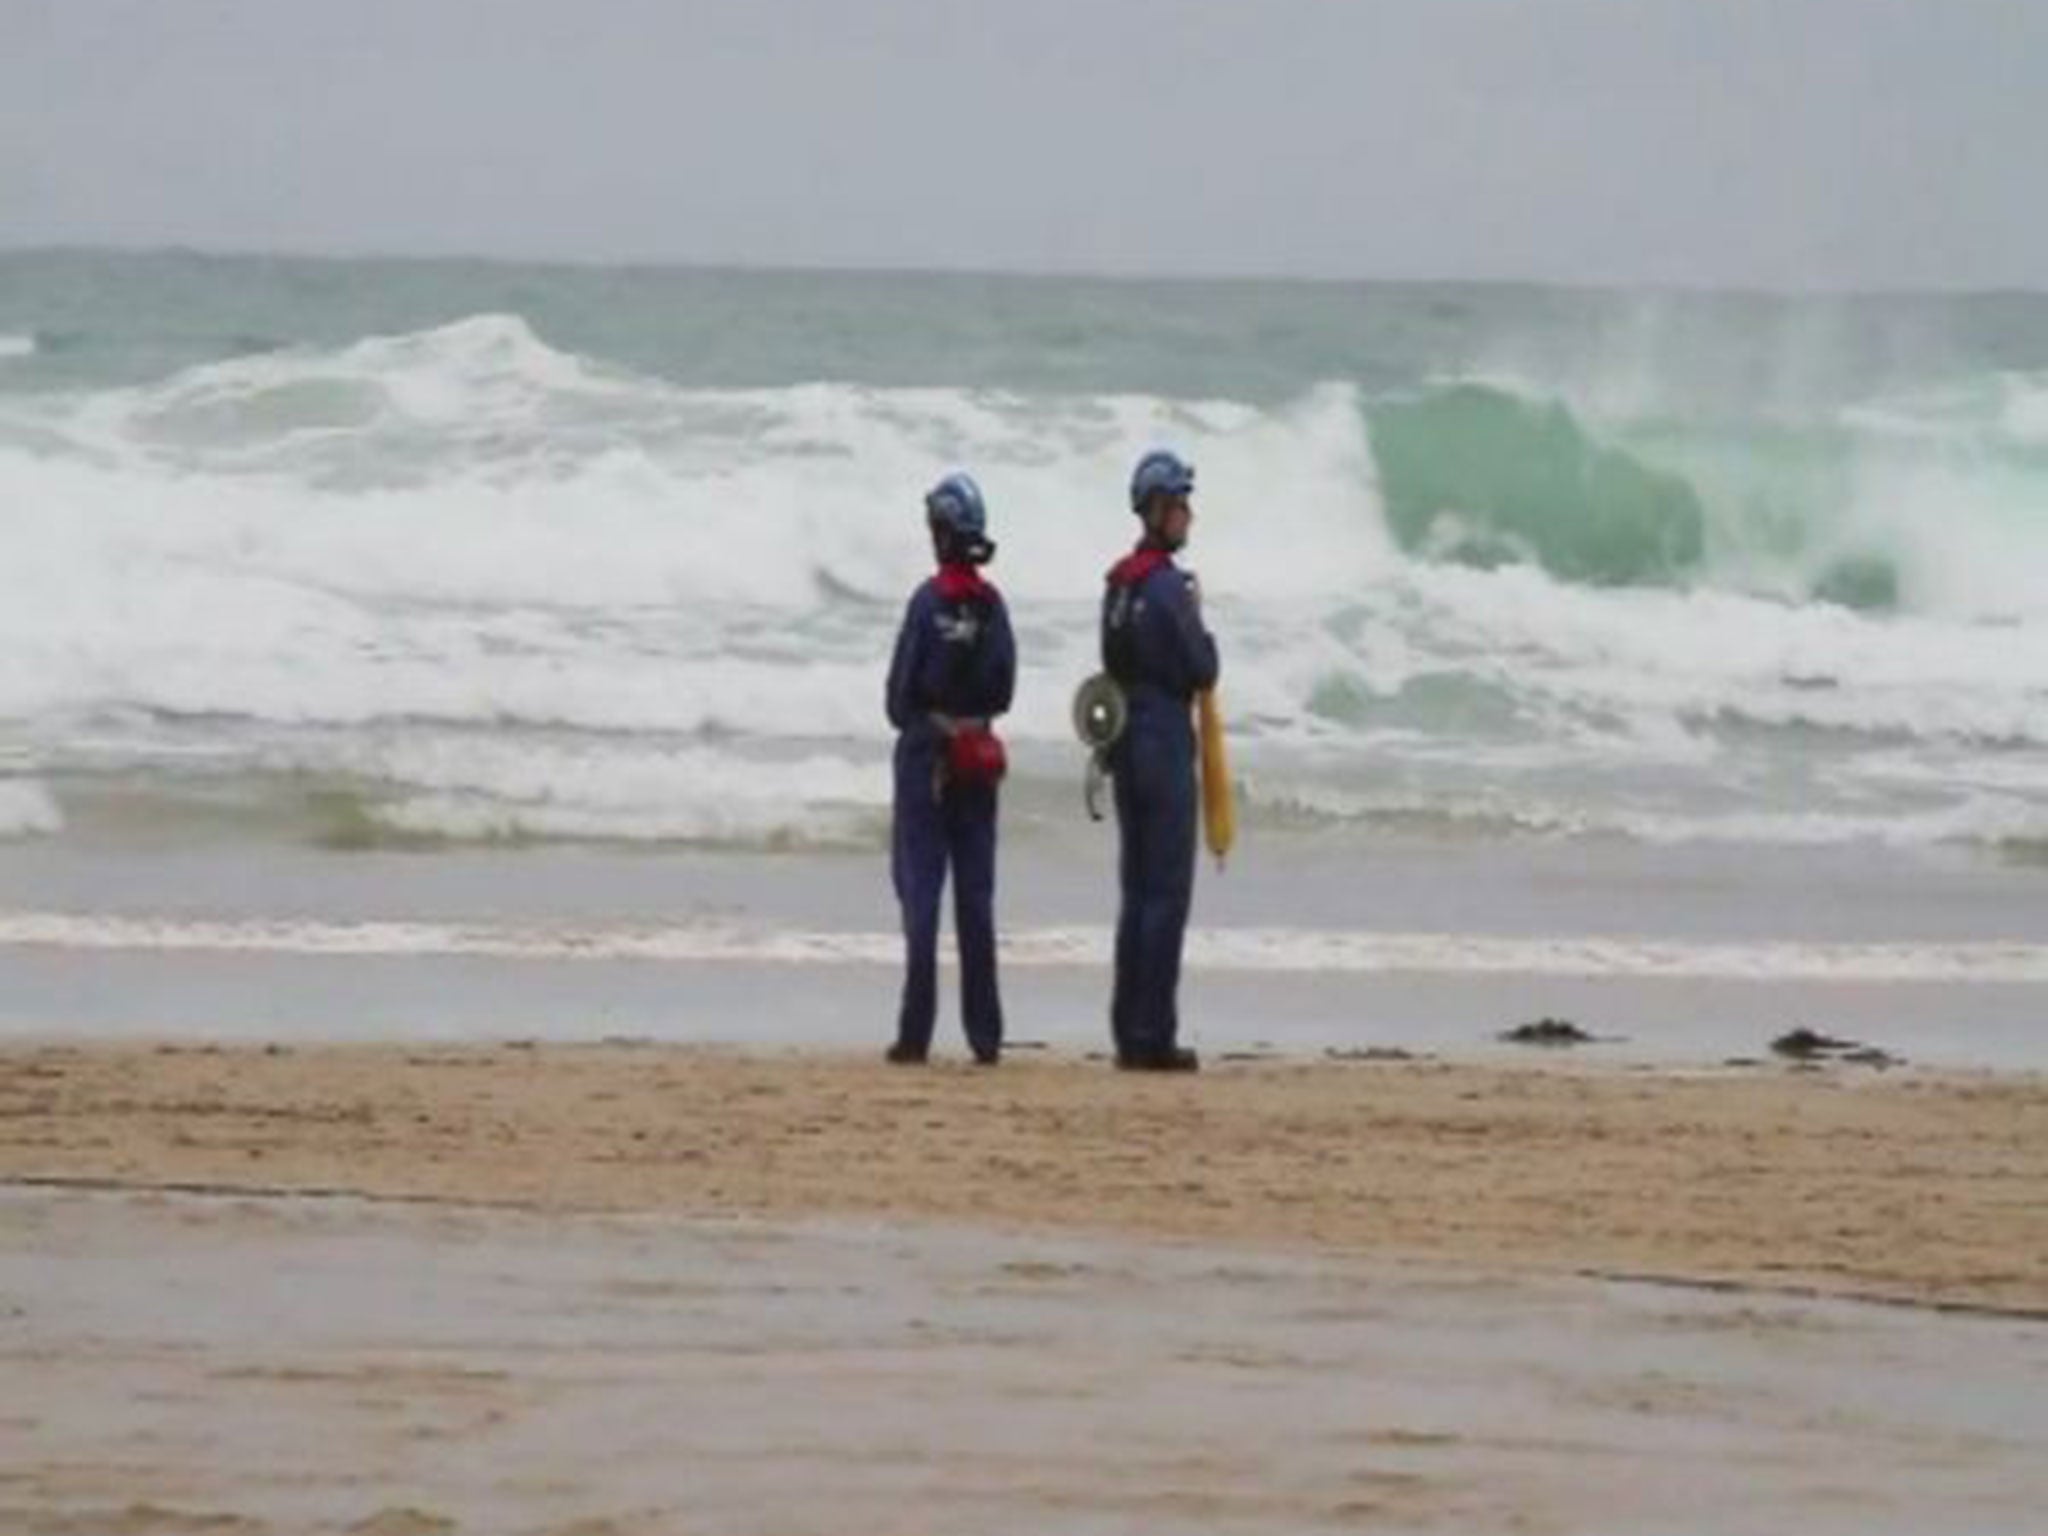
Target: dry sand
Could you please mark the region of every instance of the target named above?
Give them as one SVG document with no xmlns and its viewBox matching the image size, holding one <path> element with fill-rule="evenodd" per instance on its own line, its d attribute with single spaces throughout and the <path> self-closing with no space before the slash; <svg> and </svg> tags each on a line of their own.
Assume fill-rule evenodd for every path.
<svg viewBox="0 0 2048 1536">
<path fill-rule="evenodd" d="M 1099 1063 L 1016 1055 L 997 1070 L 887 1068 L 877 1061 L 807 1053 L 751 1054 L 621 1043 L 594 1047 L 400 1048 L 13 1047 L 0 1051 L 0 1182 L 342 1194 L 572 1211 L 905 1218 L 1354 1253 L 1500 1270 L 1636 1275 L 2048 1316 L 2048 1084 L 2037 1078 L 1762 1067 L 1709 1073 L 1420 1062 L 1229 1062 L 1190 1080 L 1119 1075 Z"/>
</svg>

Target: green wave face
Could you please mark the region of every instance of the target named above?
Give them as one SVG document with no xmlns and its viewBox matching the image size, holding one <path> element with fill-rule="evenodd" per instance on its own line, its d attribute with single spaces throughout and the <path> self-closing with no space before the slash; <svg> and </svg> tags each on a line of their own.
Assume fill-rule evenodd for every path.
<svg viewBox="0 0 2048 1536">
<path fill-rule="evenodd" d="M 1389 527 L 1404 550 L 1426 557 L 1485 567 L 1526 560 L 1565 580 L 1595 585 L 1663 584 L 1682 581 L 1698 569 L 1705 548 L 1705 515 L 1701 499 L 1687 480 L 1592 439 L 1562 404 L 1530 402 L 1486 385 L 1462 384 L 1373 409 L 1370 432 Z"/>
</svg>

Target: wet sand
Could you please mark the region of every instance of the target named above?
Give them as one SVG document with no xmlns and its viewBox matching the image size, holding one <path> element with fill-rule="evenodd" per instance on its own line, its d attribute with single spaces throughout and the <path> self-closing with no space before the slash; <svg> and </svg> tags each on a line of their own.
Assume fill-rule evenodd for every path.
<svg viewBox="0 0 2048 1536">
<path fill-rule="evenodd" d="M 2037 1077 L 1764 1068 L 1695 1073 L 1424 1062 L 1224 1062 L 1194 1080 L 1136 1078 L 1088 1061 L 1017 1054 L 997 1071 L 889 1069 L 873 1059 L 800 1052 L 746 1054 L 622 1043 L 595 1047 L 11 1047 L 0 1051 L 0 1182 L 134 1188 L 333 1193 L 561 1211 L 933 1220 L 1367 1255 L 1521 1273 L 1627 1275 L 2048 1316 L 2048 1083 Z"/>
<path fill-rule="evenodd" d="M 2038 1078 L 1771 1067 L 1695 1072 L 1381 1061 L 1220 1062 L 1195 1080 L 1120 1076 L 1101 1063 L 1022 1052 L 1000 1069 L 889 1069 L 871 1058 L 617 1044 L 594 1047 L 18 1047 L 0 1051 L 0 1526 L 26 1535 L 647 1536 L 670 1533 L 1401 1532 L 1859 1536 L 2028 1530 L 2048 1500 L 2048 1087 Z"/>
<path fill-rule="evenodd" d="M 0 1529 L 23 1536 L 280 1536 L 284 1533 L 530 1536 L 880 1536 L 885 1533 L 1425 1532 L 1575 1536 L 1910 1536 L 2032 1531 L 2048 1498 L 2048 1326 L 2019 1320 L 1246 1250 L 900 1222 L 780 1222 L 536 1212 L 286 1197 L 150 1195 L 0 1190 Z"/>
</svg>

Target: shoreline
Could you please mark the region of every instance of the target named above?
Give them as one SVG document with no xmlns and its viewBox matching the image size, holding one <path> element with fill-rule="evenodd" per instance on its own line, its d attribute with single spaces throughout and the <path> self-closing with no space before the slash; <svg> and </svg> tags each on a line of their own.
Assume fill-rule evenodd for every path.
<svg viewBox="0 0 2048 1536">
<path fill-rule="evenodd" d="M 370 1198 L 569 1212 L 863 1219 L 1112 1235 L 1898 1304 L 2029 1318 L 2048 1314 L 2048 1078 L 2040 1074 L 1790 1067 L 1650 1068 L 1613 1062 L 1277 1059 L 1218 1061 L 1196 1079 L 1143 1079 L 1062 1053 L 1019 1052 L 993 1073 L 947 1064 L 895 1070 L 866 1055 L 615 1042 L 596 1045 L 11 1045 L 0 1048 L 0 1186 Z"/>
</svg>

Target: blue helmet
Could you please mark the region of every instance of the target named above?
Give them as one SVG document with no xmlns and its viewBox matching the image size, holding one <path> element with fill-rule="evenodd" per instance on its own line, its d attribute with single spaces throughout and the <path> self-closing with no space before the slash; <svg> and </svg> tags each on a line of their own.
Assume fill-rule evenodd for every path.
<svg viewBox="0 0 2048 1536">
<path fill-rule="evenodd" d="M 1144 454 L 1133 469 L 1130 482 L 1130 503 L 1132 512 L 1142 514 L 1154 495 L 1190 495 L 1194 487 L 1194 466 L 1170 450 L 1154 449 Z"/>
<path fill-rule="evenodd" d="M 972 477 L 964 472 L 955 472 L 946 476 L 927 493 L 924 504 L 929 521 L 943 526 L 963 539 L 978 541 L 985 539 L 987 519 L 984 500 L 980 489 Z"/>
</svg>

